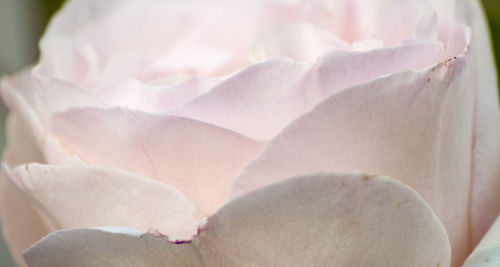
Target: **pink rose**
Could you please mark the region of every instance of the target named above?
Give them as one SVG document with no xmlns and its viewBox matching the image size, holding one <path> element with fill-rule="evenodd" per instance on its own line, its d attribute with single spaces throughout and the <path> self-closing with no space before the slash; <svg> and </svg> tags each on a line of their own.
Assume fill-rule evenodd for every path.
<svg viewBox="0 0 500 267">
<path fill-rule="evenodd" d="M 500 120 L 496 76 L 486 23 L 478 0 L 274 0 L 232 1 L 228 0 L 182 1 L 72 0 L 55 16 L 40 43 L 41 59 L 34 68 L 1 80 L 2 96 L 11 111 L 8 123 L 8 143 L 4 154 L 1 209 L 5 236 L 19 265 L 33 266 L 462 266 L 498 266 L 500 262 L 500 221 L 491 227 L 500 210 Z"/>
</svg>

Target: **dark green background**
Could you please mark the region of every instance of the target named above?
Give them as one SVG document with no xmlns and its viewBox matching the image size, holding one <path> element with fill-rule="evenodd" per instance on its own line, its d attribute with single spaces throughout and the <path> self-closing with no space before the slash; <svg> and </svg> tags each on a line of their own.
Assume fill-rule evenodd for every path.
<svg viewBox="0 0 500 267">
<path fill-rule="evenodd" d="M 493 44 L 496 52 L 497 66 L 500 61 L 500 0 L 483 0 L 484 5 L 490 22 Z M 64 0 L 40 0 L 41 5 L 39 7 L 40 10 L 35 11 L 40 14 L 37 20 L 35 32 L 38 36 L 34 40 L 39 39 L 47 22 L 51 16 L 60 6 Z M 10 257 L 7 249 L 0 236 L 0 266 L 6 267 L 11 266 L 15 266 Z M 33 53 L 32 61 L 36 59 L 36 53 Z M 29 4 L 29 1 L 25 2 Z M 108 0 L 101 0 L 106 1 Z"/>
<path fill-rule="evenodd" d="M 492 36 L 493 43 L 496 57 L 497 66 L 497 70 L 498 68 L 500 60 L 500 0 L 483 0 L 484 5 L 489 19 Z"/>
</svg>

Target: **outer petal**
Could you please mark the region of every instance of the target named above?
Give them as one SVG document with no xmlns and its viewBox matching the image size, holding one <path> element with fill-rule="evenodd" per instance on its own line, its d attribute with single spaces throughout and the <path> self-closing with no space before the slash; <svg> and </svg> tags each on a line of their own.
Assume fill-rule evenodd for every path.
<svg viewBox="0 0 500 267">
<path fill-rule="evenodd" d="M 234 178 L 256 155 L 262 147 L 261 143 L 232 132 L 207 124 L 184 118 L 155 115 L 120 108 L 108 109 L 99 109 L 79 108 L 58 114 L 53 119 L 54 131 L 63 143 L 82 158 L 85 162 L 131 171 L 161 181 L 178 189 L 190 197 L 205 215 L 213 214 L 224 202 Z"/>
<path fill-rule="evenodd" d="M 52 112 L 63 110 L 75 105 L 94 106 L 103 106 L 100 100 L 89 92 L 70 83 L 59 81 L 48 82 L 53 79 L 37 75 L 33 75 L 31 69 L 27 69 L 8 77 L 2 79 L 0 85 L 2 92 L 2 98 L 8 106 L 10 110 L 18 114 L 28 125 L 30 130 L 37 139 L 41 139 L 44 134 L 44 128 L 47 124 L 47 121 Z"/>
<path fill-rule="evenodd" d="M 121 228 L 103 229 L 76 229 L 57 231 L 47 236 L 34 245 L 25 256 L 30 267 L 100 267 L 104 266 L 111 267 L 135 266 L 162 267 L 166 266 L 171 267 L 197 267 L 206 266 L 200 260 L 196 251 L 189 249 L 190 244 L 173 245 L 165 238 L 131 229 Z"/>
<path fill-rule="evenodd" d="M 448 266 L 450 262 L 450 247 L 445 230 L 430 208 L 416 192 L 393 179 L 385 177 L 371 177 L 356 173 L 349 174 L 316 175 L 294 179 L 259 190 L 230 203 L 209 219 L 206 226 L 192 242 L 177 245 L 168 243 L 164 240 L 146 235 L 135 237 L 121 233 L 110 233 L 99 230 L 76 230 L 54 233 L 45 238 L 30 249 L 25 256 L 31 267 L 44 266 L 122 266 L 128 262 L 135 262 L 139 265 L 156 266 L 370 266 L 378 267 L 395 266 Z"/>
<path fill-rule="evenodd" d="M 463 267 L 489 267 L 500 266 L 500 221 L 499 217 L 486 234 L 478 245 L 473 252 L 466 261 Z"/>
<path fill-rule="evenodd" d="M 0 194 L 1 198 L 0 205 L 0 209 L 2 217 L 2 231 L 5 239 L 15 260 L 19 266 L 26 266 L 22 257 L 22 253 L 38 240 L 50 232 L 43 220 L 35 209 L 32 202 L 6 177 L 7 173 L 3 172 L 0 184 Z"/>
<path fill-rule="evenodd" d="M 8 115 L 6 123 L 7 138 L 6 146 L 2 156 L 2 162 L 12 167 L 29 162 L 45 162 L 44 157 L 37 142 L 29 128 L 19 117 L 11 113 Z"/>
<path fill-rule="evenodd" d="M 0 183 L 0 209 L 2 220 L 2 231 L 11 253 L 19 266 L 25 266 L 21 253 L 25 250 L 32 244 L 50 232 L 43 220 L 33 206 L 31 201 L 6 177 L 9 174 L 3 171 Z M 7 142 L 6 147 L 3 153 L 3 163 L 8 165 L 13 166 L 27 162 L 43 162 L 44 160 L 39 147 L 37 146 L 32 133 L 22 119 L 13 114 L 9 114 L 7 121 Z"/>
<path fill-rule="evenodd" d="M 458 16 L 468 25 L 472 27 L 472 36 L 471 53 L 473 53 L 473 63 L 476 69 L 470 79 L 474 81 L 476 90 L 476 108 L 474 138 L 474 151 L 472 165 L 473 173 L 471 212 L 473 242 L 477 244 L 493 222 L 500 211 L 500 115 L 498 99 L 498 92 L 497 73 L 495 68 L 487 24 L 482 10 L 478 1 L 457 1 Z"/>
<path fill-rule="evenodd" d="M 53 158 L 60 162 L 65 162 L 74 160 L 74 156 L 50 136 L 46 132 L 47 121 L 52 112 L 66 108 L 72 105 L 82 105 L 101 106 L 102 104 L 88 93 L 74 87 L 68 87 L 63 84 L 53 84 L 53 87 L 47 88 L 42 93 L 32 76 L 30 70 L 26 70 L 9 77 L 6 77 L 0 81 L 0 87 L 2 96 L 2 100 L 6 103 L 15 118 L 12 123 L 8 125 L 9 136 L 7 141 L 8 145 L 4 160 L 8 164 L 12 166 L 23 163 L 30 162 L 30 158 L 23 158 L 24 152 L 28 150 L 38 154 L 38 159 L 33 160 L 39 162 L 52 162 Z"/>
<path fill-rule="evenodd" d="M 15 168 L 10 175 L 19 188 L 29 196 L 49 217 L 59 228 L 95 227 L 102 226 L 120 226 L 140 229 L 144 231 L 153 228 L 169 236 L 171 240 L 184 240 L 189 239 L 196 234 L 199 220 L 199 214 L 192 202 L 176 189 L 147 179 L 143 177 L 119 170 L 107 169 L 80 164 L 74 165 L 50 165 L 31 164 Z"/>
<path fill-rule="evenodd" d="M 470 75 L 474 73 L 474 65 L 468 64 L 468 55 L 464 55 L 421 71 L 399 73 L 362 85 L 350 88 L 332 96 L 294 122 L 271 141 L 255 161 L 247 167 L 237 180 L 233 189 L 234 195 L 240 195 L 257 188 L 298 175 L 321 171 L 339 171 L 359 170 L 396 177 L 416 190 L 432 207 L 445 226 L 450 236 L 455 261 L 461 263 L 471 250 L 469 236 L 469 201 L 474 94 L 475 84 Z"/>
<path fill-rule="evenodd" d="M 306 112 L 330 95 L 343 89 L 361 83 L 366 82 L 381 76 L 404 70 L 421 68 L 435 63 L 444 58 L 444 47 L 440 44 L 423 42 L 403 45 L 397 47 L 380 49 L 367 52 L 357 52 L 335 51 L 323 57 L 314 65 L 308 66 L 285 60 L 276 60 L 255 65 L 231 77 L 209 92 L 180 108 L 170 111 L 170 114 L 183 116 L 203 121 L 236 131 L 250 137 L 261 139 L 269 139 L 286 126 L 294 119 Z M 406 60 L 393 60 L 402 58 Z"/>
<path fill-rule="evenodd" d="M 0 86 L 2 99 L 12 112 L 14 112 L 20 121 L 25 124 L 26 130 L 31 139 L 32 138 L 37 141 L 43 138 L 43 126 L 39 117 L 38 117 L 34 106 L 37 101 L 35 94 L 36 86 L 32 79 L 30 70 L 25 70 L 9 77 L 5 77 L 0 80 Z"/>
</svg>

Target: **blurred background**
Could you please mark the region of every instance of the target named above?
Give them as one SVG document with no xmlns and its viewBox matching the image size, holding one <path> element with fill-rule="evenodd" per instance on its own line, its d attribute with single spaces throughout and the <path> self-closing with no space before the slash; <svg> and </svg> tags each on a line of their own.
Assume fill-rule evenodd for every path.
<svg viewBox="0 0 500 267">
<path fill-rule="evenodd" d="M 54 12 L 60 7 L 64 0 L 0 0 L 0 76 L 6 74 L 14 72 L 36 62 L 38 55 L 38 41 L 48 21 Z M 500 0 L 482 0 L 489 19 L 492 34 L 493 44 L 496 52 L 497 66 L 500 61 Z M 10 256 L 7 248 L 0 235 L 0 266 L 5 267 L 15 266 Z M 0 104 L 0 125 L 3 125 L 6 111 L 4 105 Z M 3 131 L 0 131 L 0 148 L 3 147 L 4 140 Z"/>
</svg>

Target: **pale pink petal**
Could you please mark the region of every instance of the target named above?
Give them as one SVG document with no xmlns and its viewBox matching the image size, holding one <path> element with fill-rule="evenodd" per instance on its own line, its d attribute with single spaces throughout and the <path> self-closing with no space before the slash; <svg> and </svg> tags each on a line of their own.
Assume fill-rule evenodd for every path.
<svg viewBox="0 0 500 267">
<path fill-rule="evenodd" d="M 65 110 L 74 106 L 81 106 L 102 107 L 107 106 L 98 96 L 85 89 L 68 82 L 51 77 L 46 77 L 34 71 L 33 77 L 36 87 L 30 89 L 30 94 L 34 95 L 36 101 L 32 106 L 37 115 L 40 119 L 44 129 L 49 129 L 50 119 L 53 113 Z"/>
<path fill-rule="evenodd" d="M 11 76 L 5 77 L 0 80 L 0 86 L 2 99 L 8 107 L 25 126 L 24 126 L 34 140 L 40 140 L 43 136 L 43 132 L 44 132 L 42 123 L 34 108 L 37 101 L 35 93 L 36 87 L 31 75 L 31 71 L 28 69 Z"/>
<path fill-rule="evenodd" d="M 426 41 L 438 41 L 439 37 L 439 28 L 438 17 L 435 12 L 429 12 L 429 13 L 421 15 L 418 20 L 413 30 L 412 37 L 417 40 Z M 461 51 L 460 52 L 454 55 L 458 55 Z"/>
<path fill-rule="evenodd" d="M 299 61 L 315 61 L 323 54 L 334 49 L 350 50 L 349 44 L 325 30 L 318 28 L 311 24 L 305 23 L 298 24 L 294 24 L 280 25 L 264 29 L 257 35 L 252 47 L 249 59 L 253 62 L 258 63 L 278 58 L 287 58 Z"/>
<path fill-rule="evenodd" d="M 216 79 L 193 77 L 170 87 L 155 85 L 150 85 L 142 83 L 136 80 L 128 80 L 105 85 L 98 88 L 93 92 L 104 102 L 110 106 L 119 106 L 142 110 L 143 111 L 159 113 L 181 105 L 208 91 L 217 85 L 220 81 Z"/>
<path fill-rule="evenodd" d="M 364 52 L 335 51 L 321 58 L 316 64 L 309 66 L 286 60 L 276 60 L 255 65 L 240 72 L 229 78 L 213 89 L 180 108 L 169 111 L 169 114 L 187 117 L 217 125 L 240 133 L 253 138 L 266 140 L 274 136 L 294 119 L 308 111 L 328 96 L 345 88 L 374 79 L 381 76 L 404 70 L 421 68 L 436 63 L 445 56 L 443 45 L 434 43 L 419 42 L 410 44 Z"/>
<path fill-rule="evenodd" d="M 345 40 L 349 42 L 353 42 L 365 39 L 370 39 L 374 37 L 370 35 L 374 26 L 373 17 L 374 19 L 375 12 L 378 8 L 380 1 L 374 0 L 370 1 L 348 0 L 325 0 L 324 3 L 326 8 L 330 11 L 331 23 L 331 28 Z"/>
<path fill-rule="evenodd" d="M 473 55 L 472 62 L 477 68 L 470 77 L 476 89 L 476 108 L 474 136 L 473 159 L 472 163 L 473 173 L 471 214 L 473 240 L 476 245 L 500 212 L 500 114 L 498 100 L 498 85 L 496 68 L 492 54 L 491 41 L 488 37 L 489 33 L 486 19 L 478 1 L 457 1 L 458 16 L 461 20 L 472 28 L 471 42 L 469 49 Z"/>
<path fill-rule="evenodd" d="M 277 1 L 160 1 L 156 0 L 134 1 L 104 1 L 89 0 L 68 2 L 54 18 L 41 42 L 41 62 L 39 66 L 39 73 L 75 83 L 87 88 L 94 88 L 102 84 L 124 79 L 136 79 L 147 82 L 179 72 L 191 74 L 218 75 L 226 75 L 249 65 L 248 56 L 253 39 L 260 30 L 267 25 L 296 22 L 298 10 Z"/>
<path fill-rule="evenodd" d="M 2 218 L 2 233 L 9 247 L 11 254 L 19 266 L 26 266 L 22 257 L 22 253 L 30 247 L 34 243 L 44 236 L 51 232 L 35 209 L 32 202 L 12 183 L 8 177 L 9 173 L 2 171 L 2 178 L 0 182 L 0 210 Z"/>
<path fill-rule="evenodd" d="M 471 41 L 471 32 L 469 27 L 464 25 L 460 23 L 456 23 L 450 30 L 447 42 L 447 58 L 451 58 L 458 55 L 464 51 L 464 49 L 471 49 L 468 46 Z"/>
<path fill-rule="evenodd" d="M 332 96 L 295 121 L 271 141 L 255 161 L 247 167 L 237 180 L 233 189 L 233 195 L 241 195 L 254 189 L 286 179 L 291 176 L 322 171 L 342 171 L 357 170 L 396 177 L 416 190 L 429 203 L 445 226 L 450 236 L 455 261 L 461 263 L 471 250 L 469 235 L 469 201 L 474 100 L 475 82 L 473 78 L 475 66 L 468 61 L 471 55 L 464 55 L 420 71 L 410 71 L 399 73 L 348 89 Z"/>
<path fill-rule="evenodd" d="M 19 266 L 26 266 L 21 255 L 24 250 L 28 249 L 30 245 L 37 241 L 42 237 L 50 232 L 48 227 L 33 206 L 32 202 L 12 184 L 9 177 L 10 173 L 3 171 L 0 183 L 0 211 L 2 219 L 2 227 L 3 235 L 15 260 Z M 3 153 L 2 163 L 8 166 L 14 166 L 28 162 L 44 162 L 45 160 L 29 126 L 16 114 L 12 113 L 7 116 L 6 130 L 7 132 L 6 137 L 7 141 L 5 149 Z"/>
<path fill-rule="evenodd" d="M 191 198 L 204 215 L 209 215 L 215 212 L 224 202 L 230 187 L 236 176 L 256 155 L 262 147 L 261 143 L 215 126 L 185 118 L 156 115 L 121 108 L 103 109 L 78 108 L 57 114 L 53 119 L 53 131 L 67 147 L 78 155 L 86 162 L 131 171 L 170 185 L 178 189 Z"/>
<path fill-rule="evenodd" d="M 105 105 L 95 96 L 88 91 L 78 87 L 70 83 L 55 79 L 41 76 L 35 72 L 33 74 L 31 69 L 27 69 L 8 77 L 6 77 L 0 81 L 0 86 L 3 99 L 11 111 L 15 112 L 20 118 L 26 122 L 36 139 L 42 139 L 49 119 L 53 112 L 64 110 L 72 106 L 92 106 L 101 107 Z"/>
<path fill-rule="evenodd" d="M 253 192 L 225 206 L 216 214 L 208 219 L 208 223 L 190 243 L 172 244 L 161 238 L 146 234 L 116 229 L 110 231 L 86 229 L 57 232 L 43 239 L 32 247 L 25 255 L 31 266 L 121 266 L 132 261 L 142 266 L 293 266 L 371 266 L 376 267 L 399 266 L 412 267 L 433 266 L 450 266 L 450 247 L 445 230 L 430 208 L 415 191 L 391 178 L 366 176 L 358 173 L 315 175 L 294 179 Z"/>
<path fill-rule="evenodd" d="M 384 47 L 384 44 L 382 40 L 378 39 L 368 39 L 364 40 L 353 42 L 351 46 L 354 51 L 368 51 L 376 49 L 380 49 Z"/>
<path fill-rule="evenodd" d="M 6 126 L 6 140 L 7 140 L 2 157 L 2 163 L 12 167 L 25 163 L 32 162 L 45 162 L 45 159 L 40 147 L 29 128 L 25 123 L 14 114 L 10 113 L 7 117 Z"/>
<path fill-rule="evenodd" d="M 33 200 L 36 204 L 51 220 L 59 228 L 69 228 L 111 226 L 129 227 L 146 231 L 153 228 L 168 236 L 170 240 L 187 240 L 197 233 L 197 228 L 199 221 L 199 214 L 196 208 L 188 198 L 176 189 L 131 173 L 114 169 L 108 169 L 84 164 L 62 165 L 43 165 L 34 163 L 24 165 L 13 169 L 11 177 L 18 187 Z"/>
<path fill-rule="evenodd" d="M 12 120 L 7 126 L 8 137 L 7 142 L 7 151 L 5 155 L 4 162 L 11 166 L 32 161 L 43 162 L 51 162 L 56 159 L 55 163 L 73 161 L 75 156 L 51 136 L 47 134 L 47 129 L 49 117 L 54 111 L 63 110 L 72 105 L 102 106 L 101 102 L 89 93 L 71 85 L 67 86 L 62 82 L 52 83 L 49 87 L 41 89 L 36 82 L 36 78 L 32 76 L 30 70 L 26 70 L 19 73 L 1 80 L 0 85 L 2 99 L 7 105 L 12 113 Z M 39 159 L 34 160 L 23 156 L 24 151 L 37 151 Z"/>
<path fill-rule="evenodd" d="M 468 258 L 462 267 L 491 267 L 500 266 L 500 219 L 497 218 L 496 222 L 492 226 L 483 238 L 479 244 Z"/>
<path fill-rule="evenodd" d="M 373 23 L 373 34 L 384 41 L 385 45 L 390 46 L 396 45 L 400 40 L 414 37 L 423 41 L 437 41 L 439 27 L 437 14 L 434 17 L 435 11 L 422 0 L 384 0 L 382 1 L 374 0 L 380 2 L 377 7 Z M 363 5 L 361 8 L 365 8 Z"/>
<path fill-rule="evenodd" d="M 446 40 L 450 30 L 453 26 L 456 20 L 456 16 L 455 12 L 456 8 L 456 3 L 460 3 L 461 1 L 453 0 L 437 0 L 439 1 L 431 0 L 425 0 L 423 1 L 433 8 L 436 12 L 438 16 L 439 28 L 439 34 L 441 40 Z M 464 2 L 472 2 L 476 3 L 478 1 L 463 1 Z"/>
</svg>

